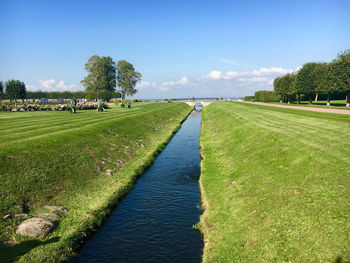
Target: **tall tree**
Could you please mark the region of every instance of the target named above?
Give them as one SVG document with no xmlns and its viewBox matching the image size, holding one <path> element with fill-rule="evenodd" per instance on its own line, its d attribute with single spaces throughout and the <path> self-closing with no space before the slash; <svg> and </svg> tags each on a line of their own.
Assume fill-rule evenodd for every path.
<svg viewBox="0 0 350 263">
<path fill-rule="evenodd" d="M 332 64 L 324 63 L 319 63 L 315 68 L 315 73 L 317 76 L 316 80 L 315 78 L 316 89 L 319 93 L 323 94 L 327 94 L 327 106 L 330 106 L 330 95 L 336 92 L 336 88 L 334 75 L 332 70 L 333 66 Z"/>
<path fill-rule="evenodd" d="M 288 104 L 290 104 L 291 98 L 291 96 L 295 95 L 296 91 L 295 87 L 296 75 L 297 74 L 289 74 L 288 72 L 288 74 L 281 78 L 281 87 L 285 96 L 287 100 Z"/>
<path fill-rule="evenodd" d="M 337 58 L 333 62 L 333 70 L 335 78 L 336 84 L 340 92 L 346 94 L 346 106 L 350 108 L 350 50 L 348 49 L 343 52 L 339 53 Z"/>
<path fill-rule="evenodd" d="M 85 65 L 85 70 L 89 73 L 80 83 L 84 86 L 86 92 L 97 91 L 107 90 L 113 92 L 115 91 L 116 83 L 116 67 L 115 63 L 111 57 L 107 57 L 94 55 L 95 56 L 90 57 L 88 61 Z"/>
<path fill-rule="evenodd" d="M 316 80 L 315 67 L 316 67 L 318 63 L 313 62 L 304 64 L 302 68 L 298 71 L 295 83 L 296 92 L 298 95 L 298 105 L 300 102 L 300 94 L 303 94 L 309 97 L 309 102 L 311 105 L 312 101 L 312 95 L 315 94 L 315 78 Z"/>
<path fill-rule="evenodd" d="M 11 100 L 12 103 L 13 98 L 15 101 L 15 105 L 17 108 L 17 99 L 25 99 L 26 97 L 26 88 L 24 83 L 18 80 L 8 80 L 10 81 L 6 82 L 6 93 L 7 97 Z"/>
<path fill-rule="evenodd" d="M 281 85 L 282 83 L 281 84 L 282 77 L 276 77 L 273 82 L 274 89 L 275 93 L 280 95 L 281 97 L 280 103 L 281 102 L 283 101 L 285 96 L 284 91 Z"/>
<path fill-rule="evenodd" d="M 136 83 L 141 80 L 142 74 L 136 71 L 135 72 L 134 66 L 130 63 L 124 60 L 121 60 L 117 62 L 117 83 L 119 87 L 121 95 L 121 98 L 124 99 L 126 95 L 132 96 L 132 95 L 136 94 L 137 90 L 135 88 Z"/>
</svg>

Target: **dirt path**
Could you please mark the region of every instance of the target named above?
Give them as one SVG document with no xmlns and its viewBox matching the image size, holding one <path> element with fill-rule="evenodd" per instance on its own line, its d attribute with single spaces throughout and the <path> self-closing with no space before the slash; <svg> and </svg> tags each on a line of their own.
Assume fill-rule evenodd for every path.
<svg viewBox="0 0 350 263">
<path fill-rule="evenodd" d="M 251 104 L 255 104 L 259 105 L 276 107 L 283 108 L 288 108 L 301 110 L 305 110 L 319 112 L 334 113 L 339 114 L 350 115 L 350 110 L 337 109 L 323 108 L 314 107 L 296 106 L 287 105 L 275 104 L 259 102 L 254 102 L 242 101 L 242 102 Z"/>
</svg>

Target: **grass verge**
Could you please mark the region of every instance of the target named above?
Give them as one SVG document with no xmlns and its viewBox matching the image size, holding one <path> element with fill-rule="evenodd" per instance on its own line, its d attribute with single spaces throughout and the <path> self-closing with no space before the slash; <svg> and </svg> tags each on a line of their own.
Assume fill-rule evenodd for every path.
<svg viewBox="0 0 350 263">
<path fill-rule="evenodd" d="M 8 247 L 0 246 L 0 262 L 62 262 L 71 260 L 75 255 L 77 249 L 89 233 L 96 230 L 123 196 L 131 190 L 135 181 L 145 168 L 150 165 L 157 154 L 180 126 L 180 124 L 192 109 L 184 103 L 141 103 L 134 105 L 132 109 L 123 109 L 115 107 L 105 112 L 89 111 L 82 111 L 75 115 L 64 112 L 40 112 L 0 113 L 0 179 L 1 183 L 0 196 L 0 216 L 9 213 L 16 213 L 14 205 L 21 205 L 31 217 L 43 210 L 43 205 L 63 205 L 69 209 L 56 224 L 55 230 L 44 239 L 34 240 L 15 235 L 15 229 L 22 219 L 16 218 L 0 221 L 0 242 L 14 240 L 15 244 Z"/>
<path fill-rule="evenodd" d="M 202 158 L 200 184 L 204 210 L 200 224 L 204 237 L 205 246 L 203 258 L 203 262 L 349 262 L 350 258 L 350 144 L 350 116 L 296 110 L 230 102 L 219 102 L 205 107 L 203 111 L 201 137 L 200 141 Z"/>
</svg>

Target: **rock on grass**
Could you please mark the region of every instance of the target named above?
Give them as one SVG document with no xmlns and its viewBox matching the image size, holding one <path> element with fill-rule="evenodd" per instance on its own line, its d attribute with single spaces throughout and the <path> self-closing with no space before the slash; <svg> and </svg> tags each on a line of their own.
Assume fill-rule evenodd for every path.
<svg viewBox="0 0 350 263">
<path fill-rule="evenodd" d="M 66 212 L 70 210 L 62 206 L 47 206 L 49 205 L 43 207 L 52 211 L 62 212 Z"/>
<path fill-rule="evenodd" d="M 55 213 L 38 213 L 37 215 L 38 217 L 50 220 L 57 220 L 61 218 L 61 216 Z"/>
<path fill-rule="evenodd" d="M 50 221 L 45 219 L 39 218 L 32 218 L 24 221 L 17 227 L 16 234 L 30 237 L 35 238 L 40 238 L 44 237 L 49 233 L 50 233 L 54 226 L 54 224 Z"/>
</svg>

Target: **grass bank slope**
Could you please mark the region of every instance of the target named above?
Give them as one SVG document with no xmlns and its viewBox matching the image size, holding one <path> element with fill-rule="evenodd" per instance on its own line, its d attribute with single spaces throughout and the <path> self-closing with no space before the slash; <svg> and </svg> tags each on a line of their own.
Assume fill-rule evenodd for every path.
<svg viewBox="0 0 350 263">
<path fill-rule="evenodd" d="M 32 216 L 39 212 L 45 212 L 44 205 L 61 205 L 67 207 L 70 211 L 62 214 L 62 218 L 56 224 L 55 230 L 43 240 L 33 240 L 16 235 L 15 229 L 22 219 L 14 218 L 0 221 L 0 241 L 15 241 L 15 245 L 8 247 L 0 246 L 0 262 L 57 262 L 70 260 L 75 254 L 75 250 L 87 233 L 98 227 L 114 205 L 131 189 L 136 178 L 151 162 L 190 111 L 190 107 L 183 103 L 137 103 L 130 109 L 115 107 L 104 112 L 90 111 L 81 111 L 74 115 L 67 112 L 40 112 L 0 113 L 0 217 L 8 213 L 16 213 L 14 205 L 22 206 L 24 210 Z"/>
<path fill-rule="evenodd" d="M 204 108 L 203 112 L 200 144 L 202 157 L 200 182 L 203 202 L 205 210 L 201 218 L 201 226 L 205 239 L 204 262 L 349 262 L 350 255 L 350 116 L 278 108 L 231 102 L 221 102 L 212 104 Z"/>
</svg>

